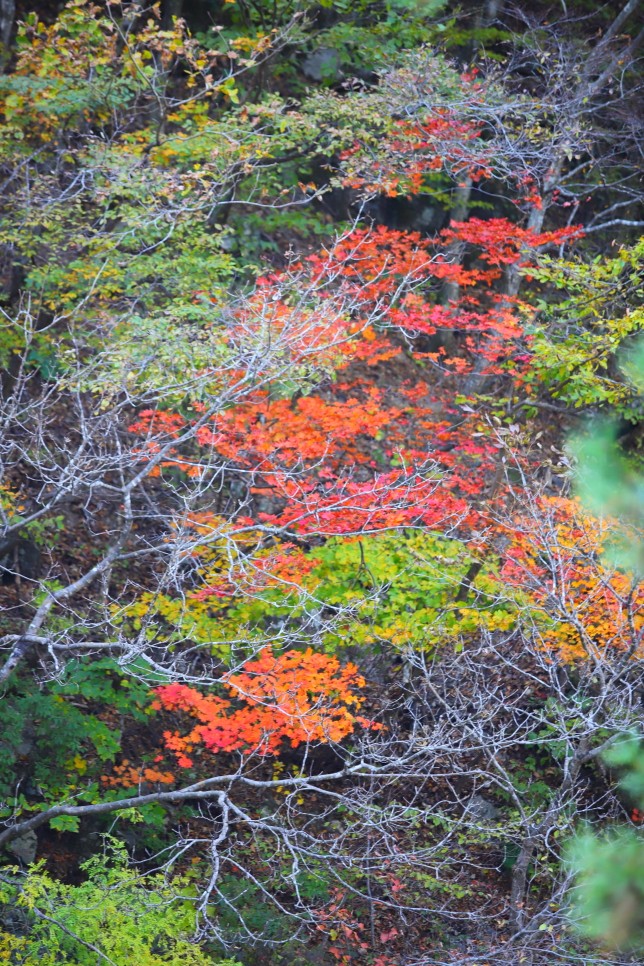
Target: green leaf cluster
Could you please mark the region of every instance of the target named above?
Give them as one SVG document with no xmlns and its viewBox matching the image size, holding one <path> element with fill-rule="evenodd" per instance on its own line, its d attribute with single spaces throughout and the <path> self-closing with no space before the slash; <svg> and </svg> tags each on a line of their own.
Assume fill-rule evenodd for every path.
<svg viewBox="0 0 644 966">
<path fill-rule="evenodd" d="M 329 651 L 351 646 L 400 650 L 410 646 L 431 648 L 446 640 L 455 641 L 480 630 L 505 631 L 516 623 L 516 602 L 496 575 L 498 563 L 492 555 L 482 565 L 466 601 L 456 599 L 475 557 L 463 542 L 420 531 L 386 533 L 353 540 L 334 538 L 309 552 L 316 564 L 300 585 L 278 586 L 216 602 L 195 623 L 200 637 L 214 631 L 236 641 L 242 627 L 247 638 L 269 639 L 277 624 L 284 621 L 295 631 L 300 621 L 310 621 L 316 613 L 322 618 L 335 618 L 334 629 L 324 634 L 323 646 Z M 186 601 L 174 604 L 183 621 L 191 614 L 196 615 L 200 609 Z"/>
<path fill-rule="evenodd" d="M 558 259 L 542 255 L 540 267 L 530 273 L 549 288 L 549 296 L 537 302 L 539 313 L 532 327 L 528 327 L 533 358 L 529 380 L 534 385 L 545 387 L 554 398 L 576 409 L 610 405 L 615 414 L 635 422 L 642 414 L 642 398 L 635 387 L 620 372 L 618 360 L 643 326 L 641 263 L 644 252 L 643 240 L 608 258 L 599 256 L 591 261 Z"/>
<path fill-rule="evenodd" d="M 73 660 L 68 664 L 61 679 L 39 686 L 35 680 L 26 676 L 15 678 L 0 705 L 0 798 L 3 810 L 11 810 L 15 804 L 15 795 L 19 793 L 22 806 L 33 807 L 37 802 L 46 803 L 64 796 L 88 792 L 100 769 L 121 751 L 121 729 L 114 726 L 114 718 L 128 717 L 134 720 L 145 721 L 149 700 L 149 685 L 131 677 L 109 657 L 88 662 Z"/>
<path fill-rule="evenodd" d="M 632 827 L 615 827 L 601 837 L 590 829 L 576 836 L 568 849 L 568 862 L 577 877 L 572 895 L 572 917 L 580 931 L 590 938 L 601 940 L 616 948 L 627 948 L 644 951 L 644 837 Z M 611 766 L 625 769 L 620 785 L 627 794 L 644 808 L 644 748 L 638 735 L 626 735 L 611 747 L 604 757 Z"/>
<path fill-rule="evenodd" d="M 159 874 L 145 874 L 130 867 L 124 846 L 111 838 L 105 854 L 94 856 L 81 865 L 86 880 L 79 885 L 69 885 L 55 879 L 38 863 L 22 878 L 5 879 L 0 891 L 0 908 L 3 921 L 12 920 L 20 925 L 0 933 L 0 961 L 20 962 L 28 966 L 94 966 L 98 961 L 120 966 L 229 966 L 238 966 L 233 960 L 214 957 L 192 940 L 196 924 L 195 909 L 190 900 L 191 886 L 186 878 L 168 879 Z M 16 952 L 21 959 L 11 958 Z"/>
</svg>

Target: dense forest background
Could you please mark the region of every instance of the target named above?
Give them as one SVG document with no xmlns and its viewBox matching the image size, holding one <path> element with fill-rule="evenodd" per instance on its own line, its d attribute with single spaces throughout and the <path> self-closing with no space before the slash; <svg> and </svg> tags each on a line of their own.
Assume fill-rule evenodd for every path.
<svg viewBox="0 0 644 966">
<path fill-rule="evenodd" d="M 641 746 L 644 699 L 644 343 L 642 339 L 642 7 L 641 2 L 461 0 L 217 0 L 0 2 L 0 963 L 133 966 L 497 966 L 612 966 L 641 963 L 644 952 L 644 753 Z"/>
</svg>

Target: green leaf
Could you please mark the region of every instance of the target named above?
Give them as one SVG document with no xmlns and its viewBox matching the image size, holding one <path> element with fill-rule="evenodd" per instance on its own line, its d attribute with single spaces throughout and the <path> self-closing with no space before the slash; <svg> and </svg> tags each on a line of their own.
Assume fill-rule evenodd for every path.
<svg viewBox="0 0 644 966">
<path fill-rule="evenodd" d="M 52 829 L 65 832 L 78 832 L 80 825 L 80 821 L 79 817 L 70 815 L 60 815 L 50 820 L 49 824 Z"/>
</svg>

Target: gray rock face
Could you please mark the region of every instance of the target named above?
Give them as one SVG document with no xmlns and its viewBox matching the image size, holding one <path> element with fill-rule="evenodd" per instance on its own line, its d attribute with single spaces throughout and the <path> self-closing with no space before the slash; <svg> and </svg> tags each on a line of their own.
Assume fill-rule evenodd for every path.
<svg viewBox="0 0 644 966">
<path fill-rule="evenodd" d="M 493 821 L 498 818 L 499 813 L 496 807 L 482 796 L 478 794 L 474 794 L 467 806 L 467 817 L 474 821 Z"/>
<path fill-rule="evenodd" d="M 15 839 L 6 846 L 8 850 L 25 865 L 33 863 L 36 857 L 38 846 L 38 839 L 36 834 L 33 830 L 29 830 Z"/>
<path fill-rule="evenodd" d="M 302 64 L 302 70 L 306 77 L 314 81 L 319 82 L 323 81 L 330 82 L 337 80 L 341 73 L 340 68 L 340 58 L 337 50 L 331 48 L 321 47 L 307 55 Z"/>
</svg>

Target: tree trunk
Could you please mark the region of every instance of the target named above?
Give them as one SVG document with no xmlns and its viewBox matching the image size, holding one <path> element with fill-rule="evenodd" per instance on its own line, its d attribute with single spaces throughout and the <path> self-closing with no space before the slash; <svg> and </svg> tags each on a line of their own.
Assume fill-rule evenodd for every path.
<svg viewBox="0 0 644 966">
<path fill-rule="evenodd" d="M 12 36 L 15 18 L 15 0 L 0 0 L 0 69 L 2 69 L 9 59 L 10 51 L 10 44 Z"/>
<path fill-rule="evenodd" d="M 544 220 L 555 190 L 559 183 L 566 158 L 566 146 L 562 145 L 555 157 L 550 171 L 544 180 L 541 208 L 532 207 L 527 224 L 527 229 L 537 234 L 542 231 Z M 505 294 L 511 297 L 516 297 L 520 290 L 522 278 L 520 270 L 520 262 L 508 266 L 505 279 Z"/>
<path fill-rule="evenodd" d="M 450 221 L 463 221 L 467 218 L 472 187 L 472 179 L 468 178 L 455 188 L 454 203 L 450 213 Z M 447 306 L 450 302 L 459 300 L 460 294 L 460 285 L 455 281 L 447 280 L 442 287 L 441 300 L 442 304 Z M 463 260 L 460 251 L 462 246 L 460 242 L 455 242 L 448 246 L 445 252 L 447 261 L 460 264 Z"/>
<path fill-rule="evenodd" d="M 162 7 L 162 27 L 169 30 L 172 26 L 174 20 L 182 17 L 183 13 L 183 0 L 164 0 Z"/>
<path fill-rule="evenodd" d="M 516 862 L 512 869 L 511 888 L 511 901 L 510 922 L 513 933 L 519 933 L 523 927 L 525 919 L 525 914 L 524 910 L 528 872 L 536 844 L 535 838 L 529 837 L 523 842 Z"/>
</svg>

